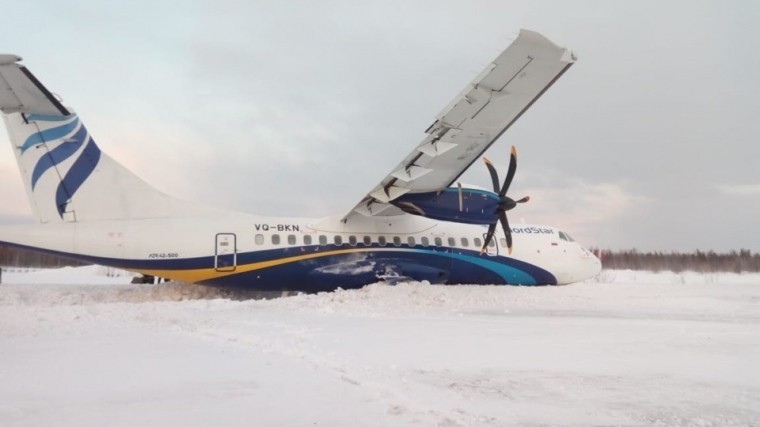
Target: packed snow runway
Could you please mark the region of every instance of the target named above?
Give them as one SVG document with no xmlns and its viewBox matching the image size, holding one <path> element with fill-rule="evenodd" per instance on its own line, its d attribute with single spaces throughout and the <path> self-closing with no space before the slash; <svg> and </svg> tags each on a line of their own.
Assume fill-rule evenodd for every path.
<svg viewBox="0 0 760 427">
<path fill-rule="evenodd" d="M 94 266 L 53 272 L 21 273 L 4 272 L 0 291 L 0 423 L 4 425 L 317 425 L 325 426 L 682 425 L 721 426 L 760 425 L 760 275 L 711 275 L 604 271 L 598 280 L 561 287 L 430 286 L 426 284 L 372 285 L 360 290 L 262 300 L 219 299 L 219 294 L 191 285 L 128 285 L 129 277 L 105 277 Z"/>
</svg>

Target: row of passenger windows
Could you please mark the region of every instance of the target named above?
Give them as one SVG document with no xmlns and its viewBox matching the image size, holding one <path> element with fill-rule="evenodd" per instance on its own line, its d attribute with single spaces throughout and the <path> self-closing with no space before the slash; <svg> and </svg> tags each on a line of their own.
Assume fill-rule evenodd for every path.
<svg viewBox="0 0 760 427">
<path fill-rule="evenodd" d="M 363 245 L 364 246 L 369 246 L 374 242 L 370 236 L 359 236 L 349 235 L 346 242 L 342 235 L 334 235 L 331 240 L 325 235 L 319 235 L 316 240 L 319 245 L 326 245 L 329 243 L 336 245 L 342 245 L 346 243 L 351 246 Z M 376 243 L 381 246 L 385 246 L 389 244 L 396 246 L 400 246 L 404 243 L 400 236 L 393 236 L 390 238 L 381 235 L 377 237 Z M 302 245 L 311 245 L 315 243 L 314 235 L 302 235 Z M 299 243 L 296 235 L 290 234 L 284 237 L 288 245 L 295 245 Z M 282 237 L 278 234 L 271 234 L 271 244 L 279 246 L 282 242 Z M 432 241 L 427 237 L 424 236 L 419 239 L 419 244 L 425 247 L 430 246 Z M 266 237 L 262 234 L 255 234 L 255 243 L 258 245 L 263 245 Z M 405 239 L 408 246 L 417 246 L 417 241 L 414 236 L 410 236 Z M 466 247 L 470 247 L 470 240 L 463 236 L 459 241 L 459 246 Z M 447 243 L 449 247 L 453 247 L 457 246 L 457 240 L 453 237 L 447 237 Z M 473 237 L 472 242 L 473 247 L 482 247 L 482 239 Z M 432 243 L 435 246 L 443 246 L 443 239 L 440 237 L 434 237 Z M 502 246 L 506 246 L 506 242 L 503 237 L 500 242 Z M 495 247 L 494 239 L 489 243 L 489 247 Z"/>
</svg>

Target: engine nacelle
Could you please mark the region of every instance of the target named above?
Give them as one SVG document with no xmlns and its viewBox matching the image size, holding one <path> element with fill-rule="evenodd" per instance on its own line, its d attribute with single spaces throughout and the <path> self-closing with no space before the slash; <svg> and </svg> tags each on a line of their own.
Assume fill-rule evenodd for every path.
<svg viewBox="0 0 760 427">
<path fill-rule="evenodd" d="M 461 223 L 474 224 L 492 224 L 498 220 L 498 209 L 500 201 L 498 194 L 490 191 L 478 189 L 449 187 L 439 192 L 415 193 L 407 193 L 390 202 L 409 214 L 417 215 L 439 220 Z"/>
</svg>

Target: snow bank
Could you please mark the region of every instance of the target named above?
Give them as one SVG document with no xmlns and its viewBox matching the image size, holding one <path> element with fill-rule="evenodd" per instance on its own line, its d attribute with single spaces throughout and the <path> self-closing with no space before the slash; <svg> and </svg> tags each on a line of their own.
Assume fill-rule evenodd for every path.
<svg viewBox="0 0 760 427">
<path fill-rule="evenodd" d="M 701 273 L 689 271 L 678 273 L 667 271 L 658 272 L 627 270 L 603 270 L 599 275 L 590 280 L 597 283 L 618 284 L 630 284 L 634 283 L 657 284 L 760 284 L 760 273 L 730 273 L 726 272 L 714 273 Z"/>
<path fill-rule="evenodd" d="M 721 426 L 760 425 L 760 370 L 760 275 L 705 275 L 606 271 L 598 279 L 561 287 L 441 286 L 424 283 L 374 284 L 361 289 L 266 300 L 232 300 L 221 294 L 194 294 L 210 288 L 179 284 L 145 285 L 105 284 L 97 269 L 59 270 L 89 284 L 50 285 L 50 279 L 0 284 L 0 416 L 3 426 L 28 425 L 337 425 L 386 426 L 616 425 Z"/>
</svg>

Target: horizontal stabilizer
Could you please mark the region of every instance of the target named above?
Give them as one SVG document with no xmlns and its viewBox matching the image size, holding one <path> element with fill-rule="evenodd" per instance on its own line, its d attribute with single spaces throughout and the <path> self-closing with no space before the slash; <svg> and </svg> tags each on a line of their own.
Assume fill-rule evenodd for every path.
<svg viewBox="0 0 760 427">
<path fill-rule="evenodd" d="M 54 116 L 66 116 L 71 113 L 45 88 L 27 68 L 17 63 L 22 59 L 15 55 L 1 54 L 0 59 L 0 111 L 7 114 L 20 112 Z"/>
<path fill-rule="evenodd" d="M 49 224 L 108 220 L 182 217 L 207 214 L 214 209 L 181 201 L 159 191 L 125 168 L 101 150 L 79 117 L 67 108 L 40 83 L 25 66 L 20 64 L 21 58 L 15 55 L 0 55 L 0 114 L 8 134 L 35 218 L 38 222 Z"/>
</svg>

